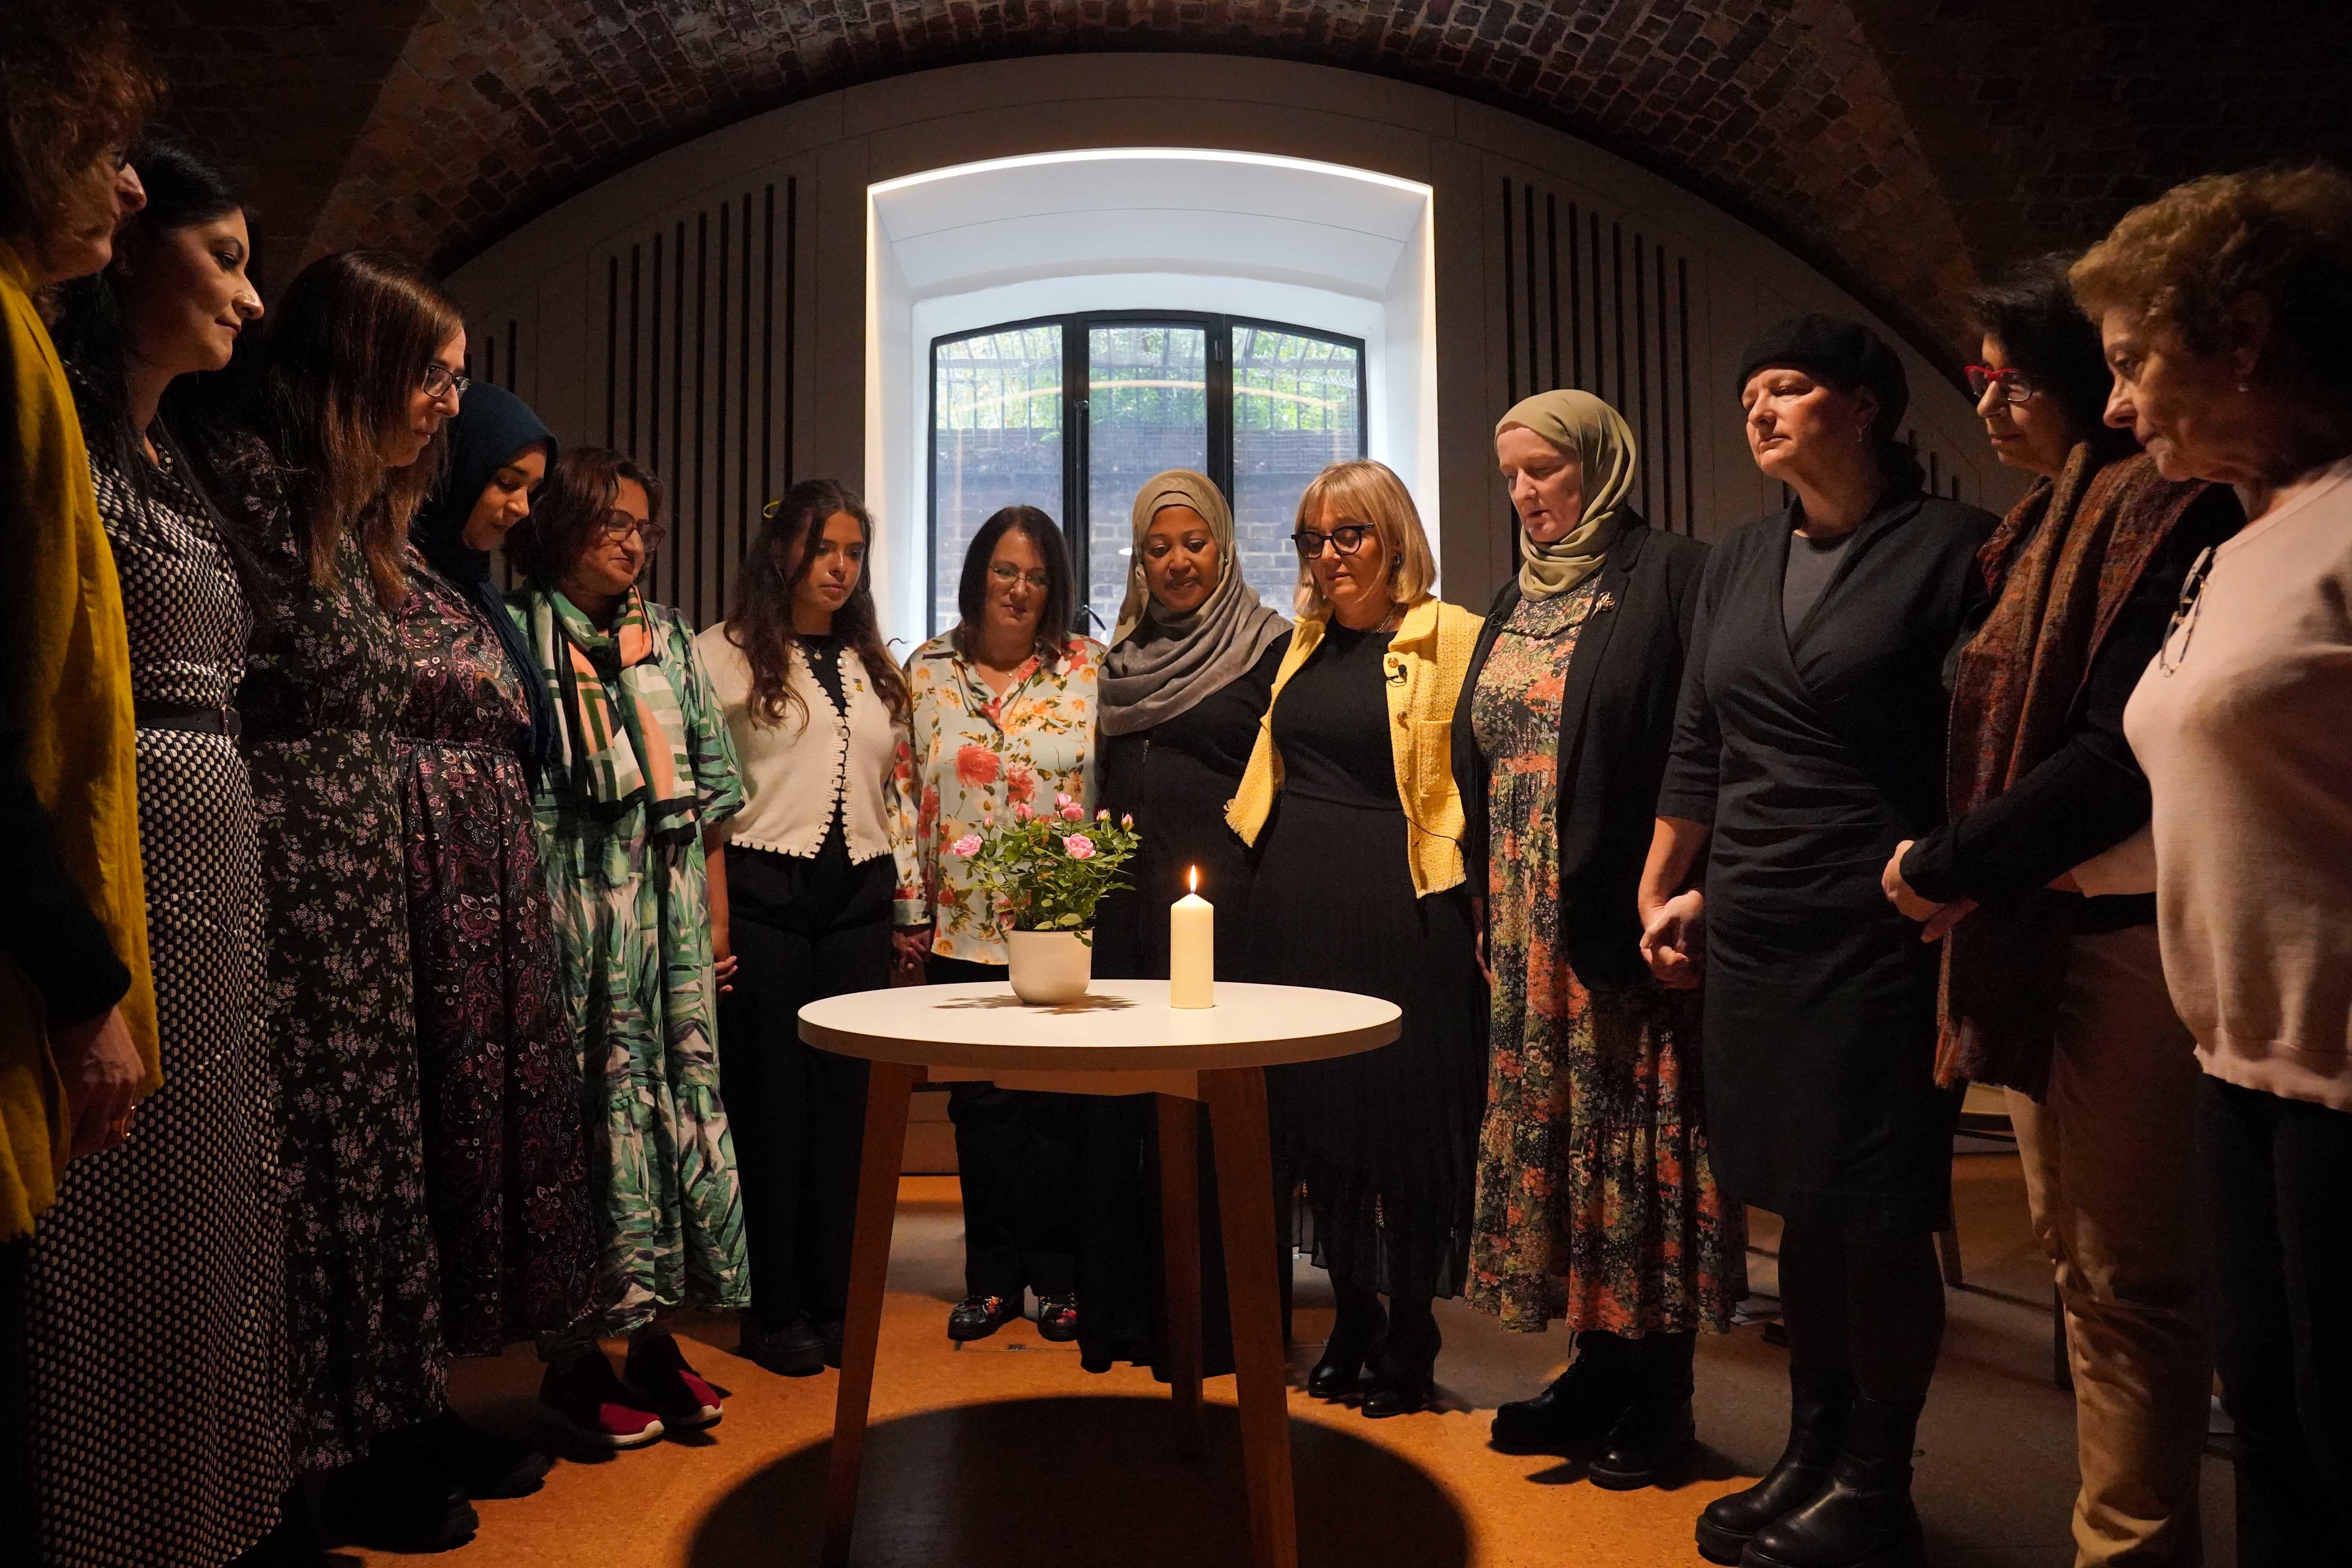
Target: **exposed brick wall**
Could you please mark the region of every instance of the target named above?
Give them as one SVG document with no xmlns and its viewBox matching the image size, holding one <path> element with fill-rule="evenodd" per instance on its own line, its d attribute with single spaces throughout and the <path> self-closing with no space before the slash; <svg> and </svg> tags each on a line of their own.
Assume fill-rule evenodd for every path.
<svg viewBox="0 0 2352 1568">
<path fill-rule="evenodd" d="M 367 0 L 334 5 L 289 0 L 184 0 L 142 7 L 194 126 L 269 173 L 263 187 L 280 223 L 306 231 L 311 248 L 387 242 L 453 265 L 555 202 L 660 147 L 757 110 L 855 82 L 966 60 L 1087 48 L 1244 52 L 1349 66 L 1479 97 L 1619 150 L 1766 228 L 1927 341 L 1958 342 L 1962 292 L 1980 273 L 2021 254 L 2092 238 L 2131 201 L 2193 171 L 2316 152 L 2352 158 L 2341 86 L 2352 66 L 2352 6 L 2330 0 Z"/>
</svg>

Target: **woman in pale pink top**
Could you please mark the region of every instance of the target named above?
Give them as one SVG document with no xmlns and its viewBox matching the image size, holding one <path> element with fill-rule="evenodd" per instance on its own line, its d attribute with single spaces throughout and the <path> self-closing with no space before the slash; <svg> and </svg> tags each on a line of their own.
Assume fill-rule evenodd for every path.
<svg viewBox="0 0 2352 1568">
<path fill-rule="evenodd" d="M 2215 480 L 2237 487 L 2250 522 L 2191 570 L 2173 626 L 2126 708 L 2126 732 L 2153 789 L 2152 838 L 2164 972 L 2207 1075 L 2200 1131 L 2211 1186 L 2218 1289 L 2217 1357 L 2236 1432 L 2240 1562 L 2245 1568 L 2346 1561 L 2352 1553 L 2352 176 L 2316 168 L 2201 178 L 2132 213 L 2072 270 L 2076 296 L 2101 329 L 2115 383 L 2106 419 L 2133 428 L 2167 479 Z"/>
</svg>

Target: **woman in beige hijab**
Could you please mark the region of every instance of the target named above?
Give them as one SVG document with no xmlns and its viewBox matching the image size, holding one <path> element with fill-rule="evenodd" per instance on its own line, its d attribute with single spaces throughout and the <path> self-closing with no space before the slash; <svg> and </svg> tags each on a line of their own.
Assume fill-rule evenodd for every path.
<svg viewBox="0 0 2352 1568">
<path fill-rule="evenodd" d="M 1696 994 L 1662 990 L 1640 956 L 1636 899 L 1706 552 L 1696 540 L 1651 529 L 1630 507 L 1638 455 L 1631 430 L 1611 405 L 1582 391 L 1549 391 L 1517 404 L 1496 426 L 1496 457 L 1517 518 L 1520 572 L 1495 597 L 1454 718 L 1454 773 L 1465 800 L 1468 877 L 1483 903 L 1485 952 L 1492 976 L 1490 1089 L 1482 1134 L 1467 1296 L 1514 1331 L 1539 1331 L 1559 1318 L 1577 1336 L 1570 1370 L 1539 1395 L 1499 1407 L 1492 1434 L 1497 1448 L 1586 1458 L 1594 1484 L 1621 1490 L 1673 1479 L 1692 1448 L 1692 1357 L 1697 1328 L 1724 1329 L 1745 1288 L 1742 1212 L 1720 1194 L 1709 1168 L 1701 1116 Z"/>
<path fill-rule="evenodd" d="M 1198 870 L 1200 892 L 1221 908 L 1216 926 L 1217 971 L 1237 977 L 1252 860 L 1222 816 L 1249 759 L 1291 627 L 1246 584 L 1227 501 L 1205 475 L 1178 468 L 1152 477 L 1135 496 L 1129 587 L 1098 688 L 1097 804 L 1116 816 L 1131 815 L 1143 840 L 1126 889 L 1107 896 L 1096 910 L 1094 973 L 1107 978 L 1165 979 L 1169 973 L 1170 906 L 1186 892 L 1189 872 Z M 1158 1162 L 1142 1156 L 1154 1116 L 1150 1100 L 1090 1100 L 1081 1180 L 1094 1197 L 1089 1212 L 1112 1223 L 1091 1227 L 1080 1243 L 1088 1299 L 1078 1335 L 1084 1365 L 1100 1371 L 1123 1359 L 1160 1364 L 1164 1356 L 1150 1250 L 1159 1245 L 1157 1194 L 1150 1184 Z M 1212 1376 L 1232 1365 L 1221 1312 L 1204 1313 L 1204 1368 Z M 1202 1271 L 1213 1302 L 1223 1275 L 1214 1215 L 1203 1211 Z"/>
</svg>

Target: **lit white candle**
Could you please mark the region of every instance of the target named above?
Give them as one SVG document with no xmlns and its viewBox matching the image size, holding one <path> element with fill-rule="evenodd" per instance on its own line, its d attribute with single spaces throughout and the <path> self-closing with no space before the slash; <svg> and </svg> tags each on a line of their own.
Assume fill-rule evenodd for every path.
<svg viewBox="0 0 2352 1568">
<path fill-rule="evenodd" d="M 1197 867 L 1189 868 L 1188 895 L 1173 903 L 1171 912 L 1171 1005 L 1177 1008 L 1193 1009 L 1213 1007 L 1213 906 L 1197 894 Z"/>
</svg>

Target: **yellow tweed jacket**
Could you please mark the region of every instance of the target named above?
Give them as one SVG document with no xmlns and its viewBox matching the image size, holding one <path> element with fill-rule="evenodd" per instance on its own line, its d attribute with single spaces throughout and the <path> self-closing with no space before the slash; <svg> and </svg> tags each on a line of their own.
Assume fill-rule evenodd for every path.
<svg viewBox="0 0 2352 1568">
<path fill-rule="evenodd" d="M 35 274 L 15 249 L 0 242 L 0 398 L 6 399 L 0 431 L 0 522 L 8 562 L 0 621 L 9 640 L 0 658 L 9 682 L 6 708 L 23 730 L 25 766 L 53 820 L 59 850 L 133 979 L 120 1006 L 146 1070 L 139 1091 L 143 1097 L 160 1086 L 135 795 L 135 742 L 125 621 L 111 552 L 98 514 L 88 458 L 61 363 L 34 305 Z M 44 1028 L 39 994 L 15 963 L 0 957 L 0 1244 L 23 1236 L 51 1203 L 70 1148 L 62 1087 Z"/>
<path fill-rule="evenodd" d="M 1465 828 L 1464 805 L 1451 772 L 1451 736 L 1454 713 L 1484 619 L 1466 609 L 1426 596 L 1406 612 L 1385 658 L 1391 740 L 1399 794 L 1408 817 L 1408 852 L 1417 897 L 1458 886 L 1466 878 L 1460 841 Z M 1244 777 L 1225 812 L 1227 822 L 1245 843 L 1255 846 L 1283 784 L 1283 766 L 1272 735 L 1272 705 L 1270 701 Z M 1273 686 L 1276 699 L 1319 643 L 1326 626 L 1322 620 L 1301 618 Z"/>
</svg>

